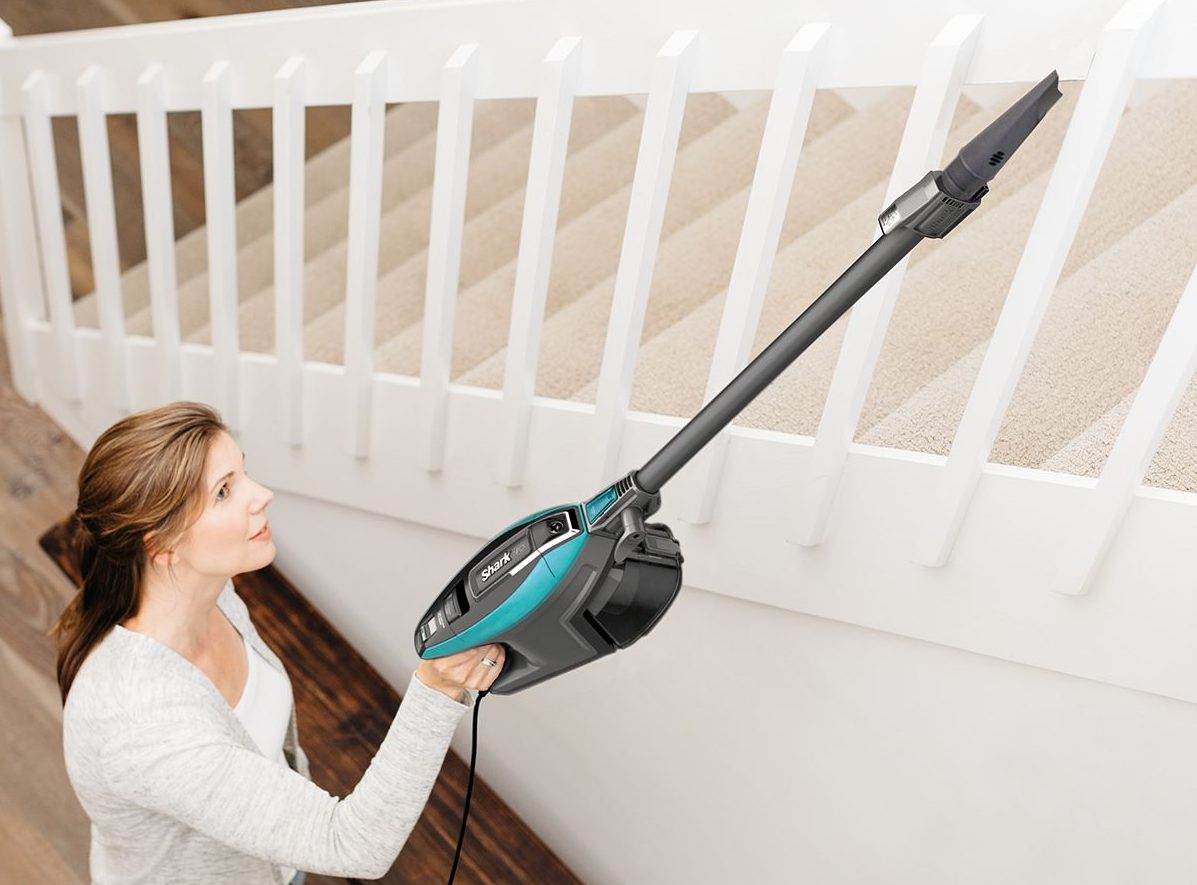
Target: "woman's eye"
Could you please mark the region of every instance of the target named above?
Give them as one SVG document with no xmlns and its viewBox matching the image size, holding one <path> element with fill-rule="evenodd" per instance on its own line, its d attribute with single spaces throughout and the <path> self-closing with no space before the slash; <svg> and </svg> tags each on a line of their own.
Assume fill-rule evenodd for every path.
<svg viewBox="0 0 1197 885">
<path fill-rule="evenodd" d="M 227 496 L 221 497 L 221 492 L 227 491 L 229 487 L 228 483 L 226 483 L 219 488 L 216 499 L 218 501 L 226 500 Z"/>
</svg>

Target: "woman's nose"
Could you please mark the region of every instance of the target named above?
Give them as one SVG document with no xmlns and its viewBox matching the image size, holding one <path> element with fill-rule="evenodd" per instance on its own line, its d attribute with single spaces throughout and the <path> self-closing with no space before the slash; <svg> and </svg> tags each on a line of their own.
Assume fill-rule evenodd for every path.
<svg viewBox="0 0 1197 885">
<path fill-rule="evenodd" d="M 260 484 L 258 484 L 260 491 L 258 496 L 260 508 L 264 508 L 272 501 L 274 494 L 271 490 Z"/>
</svg>

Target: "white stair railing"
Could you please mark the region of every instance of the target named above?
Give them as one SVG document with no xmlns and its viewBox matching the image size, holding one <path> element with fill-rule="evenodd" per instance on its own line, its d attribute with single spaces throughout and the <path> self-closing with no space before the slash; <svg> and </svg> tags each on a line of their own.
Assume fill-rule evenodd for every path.
<svg viewBox="0 0 1197 885">
<path fill-rule="evenodd" d="M 38 232 L 47 298 L 55 337 L 57 366 L 59 371 L 57 390 L 71 401 L 81 401 L 83 385 L 78 355 L 74 340 L 75 325 L 67 264 L 64 227 L 56 166 L 56 158 L 46 97 L 46 80 L 42 71 L 35 71 L 26 78 L 21 87 L 24 110 L 25 132 L 30 178 L 37 212 Z"/>
<path fill-rule="evenodd" d="M 496 468 L 497 480 L 507 486 L 520 486 L 525 468 L 540 341 L 558 213 L 581 50 L 579 39 L 571 37 L 560 40 L 545 58 L 541 91 L 538 100 L 529 167 L 528 192 L 521 231 L 504 386 L 504 426 L 499 435 Z"/>
<path fill-rule="evenodd" d="M 218 61 L 204 74 L 202 124 L 210 319 L 215 381 L 215 400 L 228 427 L 236 432 L 241 427 L 240 406 L 239 329 L 237 319 L 238 291 L 236 243 L 235 184 L 231 98 L 232 88 L 232 71 L 227 61 Z"/>
<path fill-rule="evenodd" d="M 633 372 L 639 345 L 687 96 L 699 52 L 697 31 L 680 31 L 673 34 L 658 53 L 647 104 L 628 213 L 598 385 L 590 477 L 595 486 L 610 481 L 616 472 L 630 395 Z"/>
<path fill-rule="evenodd" d="M 91 65 L 76 81 L 80 108 L 78 126 L 90 239 L 100 326 L 103 334 L 114 407 L 124 415 L 131 411 L 131 396 L 126 355 L 122 343 L 124 335 L 124 314 L 121 296 L 120 271 L 108 131 L 104 111 L 104 75 L 100 68 Z M 209 237 L 219 230 L 219 220 L 209 208 Z M 216 177 L 206 173 L 206 178 L 210 183 Z M 230 411 L 230 417 L 236 422 L 235 411 Z M 205 147 L 205 157 L 214 152 Z M 210 207 L 215 195 L 208 197 Z"/>
<path fill-rule="evenodd" d="M 165 89 L 166 72 L 162 65 L 155 63 L 146 67 L 136 80 L 137 100 L 136 116 L 142 187 L 152 318 L 158 366 L 160 398 L 167 401 L 181 397 L 181 348 L 174 243 L 173 207 L 170 172 Z"/>
<path fill-rule="evenodd" d="M 793 527 L 795 541 L 808 546 L 821 543 L 849 446 L 854 435 L 906 269 L 908 259 L 903 259 L 852 309 L 835 372 L 816 436 L 808 475 L 797 491 L 797 521 Z M 880 214 L 929 168 L 942 168 L 951 158 L 943 158 L 944 145 L 983 20 L 979 15 L 955 16 L 930 45 L 882 205 L 877 208 Z"/>
<path fill-rule="evenodd" d="M 849 7 L 810 22 L 798 20 L 790 5 L 758 0 L 696 8 L 682 0 L 662 0 L 649 17 L 631 0 L 600 4 L 519 0 L 471 5 L 364 4 L 26 38 L 0 37 L 0 291 L 12 377 L 20 395 L 43 406 L 84 445 L 121 413 L 182 396 L 213 401 L 246 442 L 270 455 L 262 479 L 285 489 L 480 536 L 550 500 L 578 498 L 641 462 L 681 425 L 680 419 L 629 411 L 631 384 L 686 100 L 693 93 L 768 89 L 773 95 L 706 394 L 708 400 L 745 361 L 756 327 L 814 93 L 818 89 L 918 87 L 887 195 L 891 196 L 938 162 L 960 90 L 1038 81 L 1052 67 L 1066 80 L 1087 80 L 950 458 L 857 445 L 852 440 L 901 281 L 900 268 L 854 309 L 822 423 L 814 439 L 732 426 L 677 481 L 690 523 L 672 521 L 688 551 L 687 582 L 749 599 L 1188 698 L 1197 696 L 1162 665 L 1124 648 L 1098 663 L 1052 634 L 1077 628 L 1067 611 L 1028 592 L 1005 600 L 1010 622 L 985 620 L 987 601 L 1027 574 L 1056 573 L 1052 590 L 1083 591 L 1113 546 L 1132 498 L 1150 510 L 1162 498 L 1138 485 L 1195 367 L 1185 336 L 1194 297 L 1190 283 L 1100 481 L 987 464 L 988 454 L 1133 85 L 1143 79 L 1197 78 L 1197 7 L 1177 0 L 1044 4 L 1038 0 L 983 0 L 956 11 L 878 3 L 865 18 Z M 573 101 L 578 97 L 648 96 L 595 407 L 534 396 L 534 383 Z M 474 102 L 508 98 L 538 99 L 503 392 L 449 383 Z M 420 378 L 375 372 L 373 364 L 385 105 L 419 101 L 441 103 Z M 344 366 L 303 359 L 303 144 L 306 107 L 352 104 Z M 275 355 L 239 351 L 232 113 L 249 107 L 274 109 Z M 212 346 L 180 342 L 166 114 L 202 112 Z M 154 338 L 124 335 L 105 116 L 137 114 Z M 75 329 L 50 120 L 77 116 L 101 328 Z M 873 513 L 903 530 L 877 546 L 895 588 L 918 586 L 922 595 L 879 603 L 859 551 Z M 1136 628 L 1117 606 L 1093 615 L 1111 633 L 1167 622 L 1172 604 L 1165 594 L 1144 601 Z M 1040 545 L 1036 520 L 1074 523 L 1072 541 Z M 1167 495 L 1173 518 L 1197 519 L 1197 495 Z M 815 484 L 795 508 L 759 491 Z M 798 568 L 809 581 L 796 586 L 775 579 Z M 794 525 L 813 549 L 784 543 Z M 1181 574 L 1183 560 L 1163 562 L 1161 574 Z M 835 533 L 836 514 L 861 523 Z M 924 507 L 926 486 L 940 490 Z M 813 592 L 820 580 L 837 592 Z"/>
<path fill-rule="evenodd" d="M 285 413 L 284 426 L 285 439 L 292 445 L 301 445 L 303 438 L 303 409 L 304 223 L 305 61 L 300 57 L 292 57 L 283 64 L 275 76 L 275 89 L 272 119 L 274 160 L 274 241 L 275 350 L 278 360 L 281 387 L 280 398 Z"/>
<path fill-rule="evenodd" d="M 1105 29 L 1038 214 L 945 467 L 935 491 L 931 522 L 923 528 L 917 559 L 930 566 L 944 565 L 1025 363 L 1047 305 L 1081 221 L 1083 212 L 1095 185 L 1159 13 L 1161 0 L 1131 0 Z"/>
<path fill-rule="evenodd" d="M 422 461 L 431 472 L 439 470 L 442 462 L 448 403 L 455 307 L 458 284 L 478 65 L 476 44 L 460 46 L 445 66 L 437 136 L 437 148 L 431 212 L 425 306 L 424 338 L 421 357 L 420 436 L 427 447 Z"/>
<path fill-rule="evenodd" d="M 747 363 L 765 297 L 814 98 L 815 88 L 826 53 L 828 25 L 818 23 L 805 25 L 786 48 L 779 66 L 778 82 L 772 96 L 751 191 L 705 391 L 704 404 L 710 402 Z M 710 521 L 726 455 L 730 432 L 725 430 L 697 455 L 689 474 L 692 482 L 682 492 L 690 498 L 684 515 L 696 525 Z"/>
<path fill-rule="evenodd" d="M 384 128 L 384 87 L 389 64 L 386 51 L 374 50 L 364 59 L 355 71 L 351 127 L 351 148 L 346 297 L 345 358 L 346 377 L 349 383 L 349 409 L 344 418 L 349 429 L 348 448 L 356 457 L 365 457 L 369 453 L 372 417 L 372 387 L 380 207 L 382 179 L 382 152 Z"/>
</svg>

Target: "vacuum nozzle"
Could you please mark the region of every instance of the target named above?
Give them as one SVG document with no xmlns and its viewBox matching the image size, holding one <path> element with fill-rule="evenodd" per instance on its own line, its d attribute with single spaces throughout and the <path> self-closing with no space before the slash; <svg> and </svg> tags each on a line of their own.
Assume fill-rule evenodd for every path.
<svg viewBox="0 0 1197 885">
<path fill-rule="evenodd" d="M 987 182 L 991 181 L 1049 110 L 1062 96 L 1058 89 L 1058 73 L 1053 71 L 1013 105 L 965 145 L 943 171 L 942 188 L 951 196 L 963 201 L 974 201 Z"/>
</svg>

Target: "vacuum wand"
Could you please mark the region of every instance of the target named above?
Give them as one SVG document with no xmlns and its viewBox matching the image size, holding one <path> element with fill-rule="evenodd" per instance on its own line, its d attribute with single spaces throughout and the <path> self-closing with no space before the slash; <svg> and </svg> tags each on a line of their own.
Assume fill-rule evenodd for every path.
<svg viewBox="0 0 1197 885">
<path fill-rule="evenodd" d="M 422 659 L 437 658 L 499 642 L 507 652 L 503 671 L 489 688 L 489 694 L 513 694 L 632 645 L 651 632 L 680 592 L 683 560 L 680 543 L 666 524 L 649 520 L 661 507 L 661 487 L 925 237 L 942 238 L 978 206 L 991 180 L 1059 97 L 1054 71 L 967 144 L 943 171 L 930 171 L 879 216 L 881 235 L 804 312 L 640 469 L 622 476 L 585 501 L 566 503 L 529 515 L 491 538 L 457 572 L 422 616 L 414 634 L 415 651 Z"/>
<path fill-rule="evenodd" d="M 988 190 L 988 184 L 1059 98 L 1057 71 L 1053 71 L 968 143 L 942 172 L 932 171 L 878 216 L 882 235 L 780 335 L 744 369 L 635 474 L 635 485 L 652 496 L 835 322 L 926 237 L 942 238 L 977 207 Z"/>
</svg>

